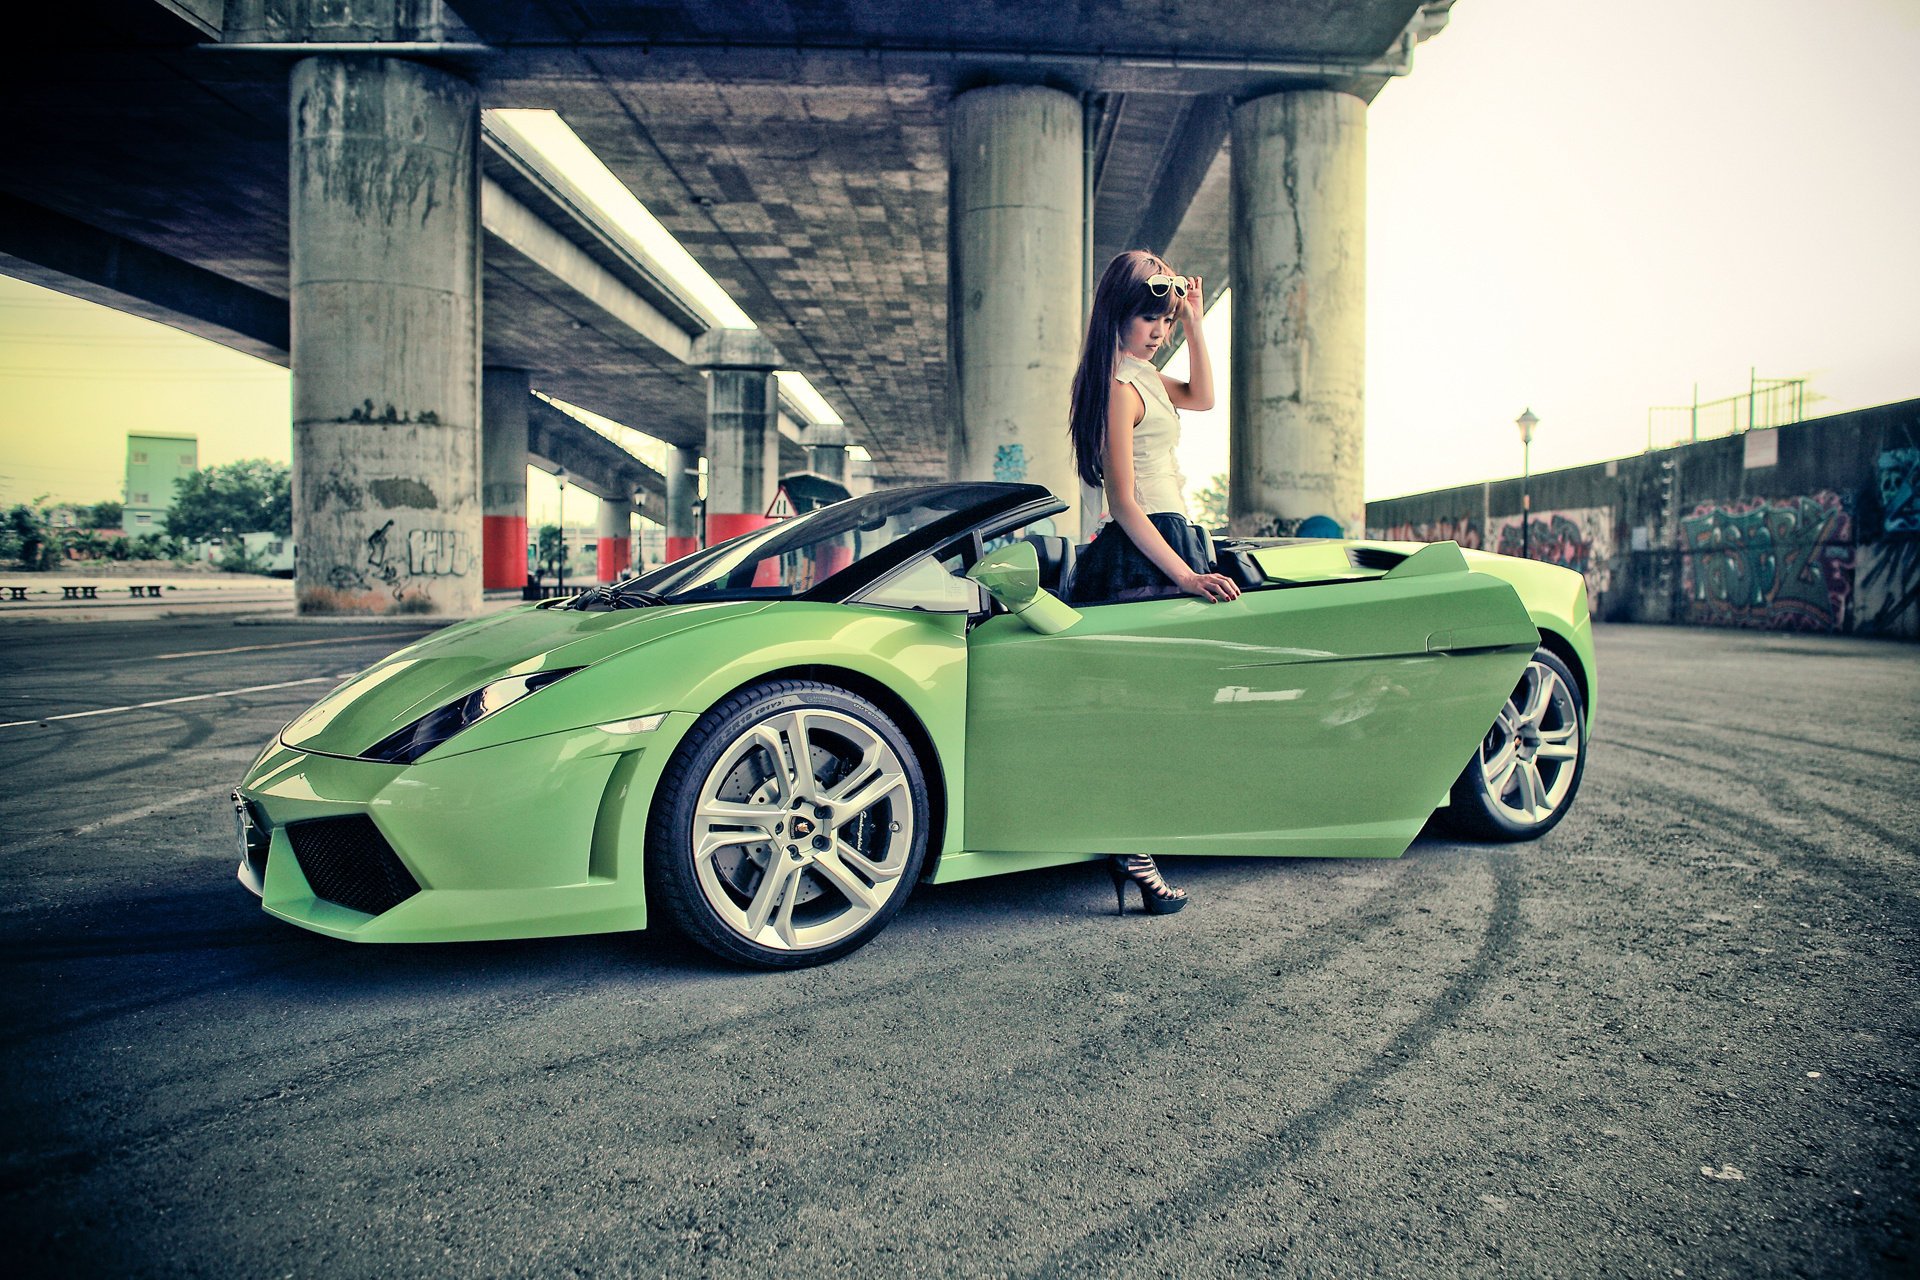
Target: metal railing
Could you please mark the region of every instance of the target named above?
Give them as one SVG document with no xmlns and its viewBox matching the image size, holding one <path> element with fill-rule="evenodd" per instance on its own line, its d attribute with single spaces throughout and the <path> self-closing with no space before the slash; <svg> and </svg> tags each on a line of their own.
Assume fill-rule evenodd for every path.
<svg viewBox="0 0 1920 1280">
<path fill-rule="evenodd" d="M 1647 449 L 1663 448 L 1799 422 L 1804 418 L 1807 379 L 1759 379 L 1750 371 L 1749 392 L 1705 402 L 1699 401 L 1697 383 L 1693 404 L 1648 408 Z"/>
</svg>

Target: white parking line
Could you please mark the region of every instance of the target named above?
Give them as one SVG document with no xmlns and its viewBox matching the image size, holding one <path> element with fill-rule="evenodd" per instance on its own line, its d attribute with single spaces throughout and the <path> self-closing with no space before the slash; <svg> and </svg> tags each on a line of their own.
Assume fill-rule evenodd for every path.
<svg viewBox="0 0 1920 1280">
<path fill-rule="evenodd" d="M 42 725 L 55 721 L 92 717 L 138 710 L 294 687 L 316 683 L 334 683 L 339 677 L 319 676 L 302 679 L 173 698 L 128 705 L 0 723 L 0 729 L 28 726 Z"/>
<path fill-rule="evenodd" d="M 148 659 L 127 659 L 127 661 L 159 661 L 311 646 L 349 643 L 359 641 L 389 638 L 392 633 L 376 633 L 364 635 L 341 637 L 330 637 L 299 641 L 238 646 L 229 648 L 188 651 L 158 655 Z M 409 634 L 402 632 L 398 638 L 407 639 Z"/>
<path fill-rule="evenodd" d="M 230 786 L 223 785 L 215 788 L 191 791 L 120 814 L 72 829 L 41 836 L 24 842 L 0 847 L 8 855 L 22 854 L 90 835 L 96 832 L 197 803 L 213 803 L 223 799 L 232 791 Z"/>
</svg>

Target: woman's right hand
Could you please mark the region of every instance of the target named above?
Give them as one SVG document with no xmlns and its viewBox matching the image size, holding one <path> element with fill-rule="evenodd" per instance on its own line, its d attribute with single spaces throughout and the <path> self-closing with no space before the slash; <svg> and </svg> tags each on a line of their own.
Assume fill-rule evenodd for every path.
<svg viewBox="0 0 1920 1280">
<path fill-rule="evenodd" d="M 1236 599 L 1241 593 L 1239 587 L 1228 577 L 1215 573 L 1201 573 L 1189 571 L 1178 584 L 1183 592 L 1214 602 L 1222 602 Z"/>
</svg>

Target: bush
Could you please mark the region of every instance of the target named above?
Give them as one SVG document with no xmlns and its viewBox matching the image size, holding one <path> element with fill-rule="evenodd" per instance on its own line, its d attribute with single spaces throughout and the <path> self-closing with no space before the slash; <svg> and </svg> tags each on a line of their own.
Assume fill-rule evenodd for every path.
<svg viewBox="0 0 1920 1280">
<path fill-rule="evenodd" d="M 236 538 L 224 547 L 220 556 L 215 562 L 216 567 L 224 572 L 250 574 L 266 574 L 270 563 L 267 557 L 253 553 L 243 542 Z"/>
</svg>

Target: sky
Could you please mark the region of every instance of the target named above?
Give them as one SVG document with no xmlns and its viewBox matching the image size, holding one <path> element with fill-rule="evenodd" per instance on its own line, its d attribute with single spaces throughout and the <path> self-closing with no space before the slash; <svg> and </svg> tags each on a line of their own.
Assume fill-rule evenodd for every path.
<svg viewBox="0 0 1920 1280">
<path fill-rule="evenodd" d="M 1920 396 L 1920 163 L 1920 4 L 1913 0 L 1617 0 L 1601 9 L 1554 0 L 1460 0 L 1446 29 L 1417 50 L 1414 73 L 1389 85 L 1368 111 L 1367 497 L 1372 499 L 1519 473 L 1518 415 L 1529 407 L 1538 418 L 1531 460 L 1534 472 L 1638 453 L 1647 446 L 1648 408 L 1742 393 L 1750 376 L 1809 379 L 1809 416 Z M 128 429 L 195 433 L 203 465 L 289 454 L 287 371 L 174 330 L 0 277 L 0 502 L 119 498 Z M 1185 415 L 1181 463 L 1193 490 L 1227 468 L 1226 395 L 1211 413 Z M 1218 387 L 1227 388 L 1228 297 L 1207 318 Z M 567 519 L 591 521 L 591 500 L 570 491 Z M 547 481 L 529 493 L 539 520 Z"/>
</svg>

